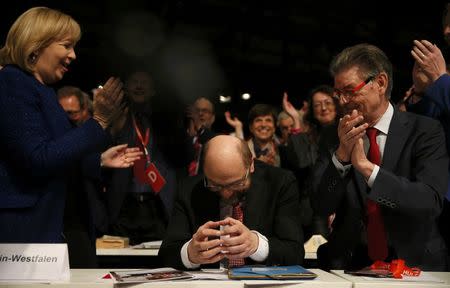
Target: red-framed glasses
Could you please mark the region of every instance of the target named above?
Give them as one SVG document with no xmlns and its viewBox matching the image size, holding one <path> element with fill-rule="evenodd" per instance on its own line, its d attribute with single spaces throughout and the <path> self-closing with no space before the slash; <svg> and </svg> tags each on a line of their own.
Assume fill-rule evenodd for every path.
<svg viewBox="0 0 450 288">
<path fill-rule="evenodd" d="M 375 76 L 370 76 L 365 80 L 363 81 L 353 88 L 349 89 L 345 89 L 341 90 L 341 89 L 334 88 L 334 93 L 333 97 L 340 99 L 343 97 L 344 97 L 347 99 L 349 99 L 355 96 L 357 93 L 359 91 L 366 85 L 373 80 L 374 80 Z"/>
</svg>

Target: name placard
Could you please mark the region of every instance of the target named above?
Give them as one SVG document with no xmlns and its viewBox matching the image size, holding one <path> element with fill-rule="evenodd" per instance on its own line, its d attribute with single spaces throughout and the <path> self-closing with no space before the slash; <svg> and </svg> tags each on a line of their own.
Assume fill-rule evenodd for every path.
<svg viewBox="0 0 450 288">
<path fill-rule="evenodd" d="M 55 280 L 66 281 L 70 279 L 70 273 L 68 255 L 67 244 L 0 244 L 0 280 L 9 280 L 13 281 L 22 280 L 55 281 Z"/>
</svg>

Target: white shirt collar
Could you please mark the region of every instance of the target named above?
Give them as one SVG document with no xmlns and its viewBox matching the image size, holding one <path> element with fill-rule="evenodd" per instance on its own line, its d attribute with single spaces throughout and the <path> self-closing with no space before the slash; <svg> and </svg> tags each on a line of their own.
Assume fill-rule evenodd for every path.
<svg viewBox="0 0 450 288">
<path fill-rule="evenodd" d="M 373 127 L 380 131 L 384 134 L 387 135 L 389 130 L 390 123 L 392 119 L 394 111 L 393 107 L 391 103 L 390 102 L 386 111 L 385 111 L 383 115 L 379 120 Z"/>
</svg>

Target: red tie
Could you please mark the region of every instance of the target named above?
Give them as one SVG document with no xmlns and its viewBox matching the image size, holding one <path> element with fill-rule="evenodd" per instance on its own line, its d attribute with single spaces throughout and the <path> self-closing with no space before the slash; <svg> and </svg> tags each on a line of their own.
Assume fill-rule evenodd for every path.
<svg viewBox="0 0 450 288">
<path fill-rule="evenodd" d="M 194 148 L 194 160 L 191 161 L 188 167 L 188 175 L 191 176 L 196 176 L 198 173 L 200 157 L 201 153 L 202 145 L 199 140 L 199 139 L 196 135 L 193 146 Z"/>
<path fill-rule="evenodd" d="M 232 217 L 233 218 L 241 222 L 243 222 L 243 211 L 240 203 L 238 203 L 234 205 L 233 204 Z M 245 265 L 245 259 L 243 258 L 239 258 L 237 259 L 229 259 L 228 266 L 229 268 L 238 266 L 242 266 Z"/>
<path fill-rule="evenodd" d="M 375 202 L 369 199 L 368 198 L 367 203 L 367 230 L 368 252 L 369 257 L 374 261 L 379 260 L 385 260 L 388 254 L 387 247 L 387 240 L 382 217 L 379 205 Z M 366 129 L 366 133 L 369 139 L 370 145 L 367 157 L 369 161 L 377 165 L 380 165 L 380 152 L 379 147 L 376 141 L 376 137 L 378 130 L 375 128 L 371 127 Z"/>
</svg>

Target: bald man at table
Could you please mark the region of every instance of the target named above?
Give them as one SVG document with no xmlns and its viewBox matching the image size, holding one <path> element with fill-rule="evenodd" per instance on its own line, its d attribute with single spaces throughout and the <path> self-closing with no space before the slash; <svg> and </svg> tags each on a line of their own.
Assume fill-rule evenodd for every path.
<svg viewBox="0 0 450 288">
<path fill-rule="evenodd" d="M 218 267 L 220 263 L 229 267 L 253 264 L 278 265 L 288 265 L 301 264 L 304 257 L 303 234 L 298 216 L 299 205 L 297 181 L 291 172 L 254 160 L 246 142 L 233 136 L 221 135 L 213 138 L 206 144 L 204 151 L 204 176 L 190 177 L 181 184 L 170 223 L 159 253 L 164 265 L 180 269 L 196 269 L 208 266 Z"/>
</svg>

